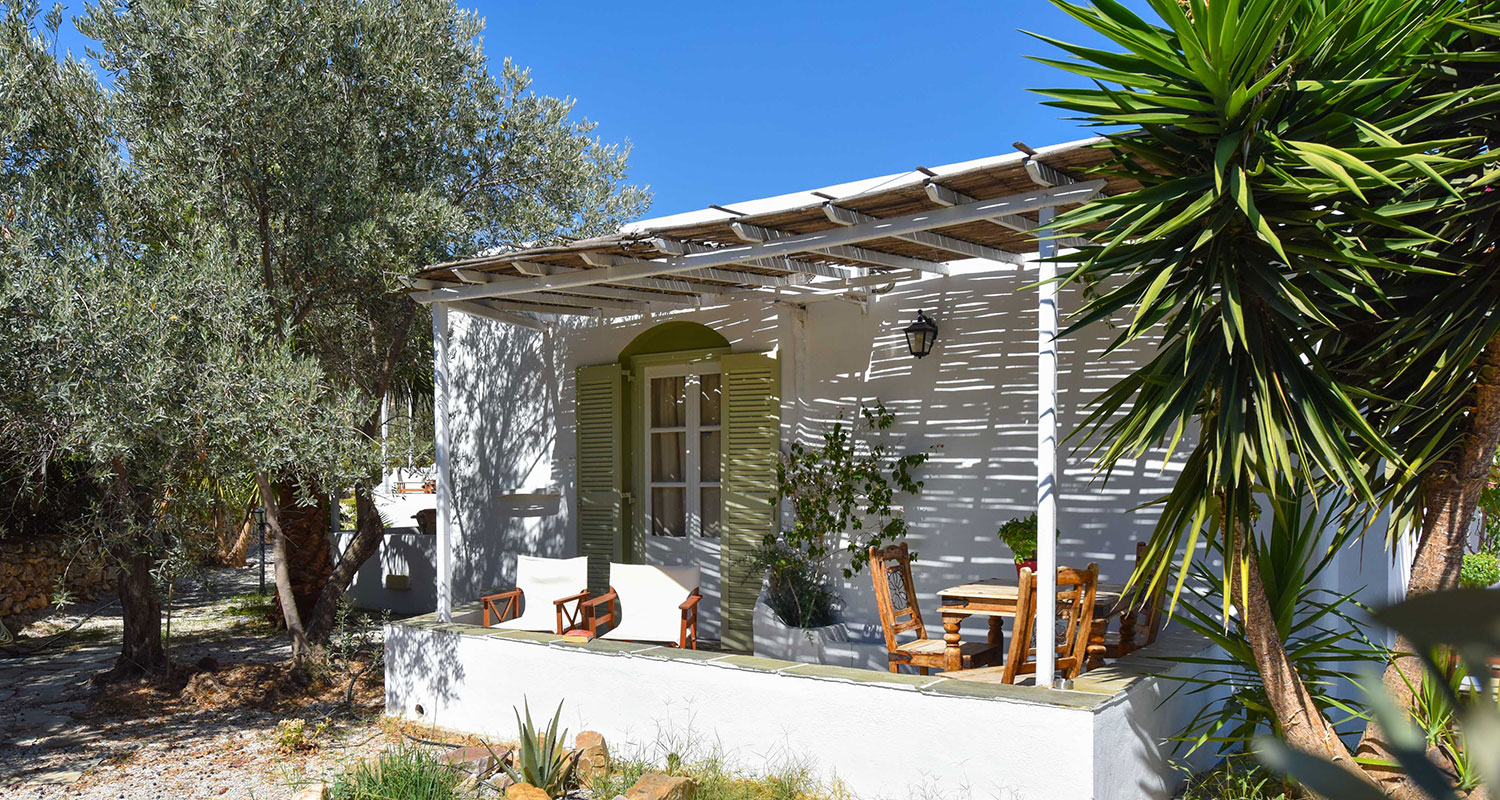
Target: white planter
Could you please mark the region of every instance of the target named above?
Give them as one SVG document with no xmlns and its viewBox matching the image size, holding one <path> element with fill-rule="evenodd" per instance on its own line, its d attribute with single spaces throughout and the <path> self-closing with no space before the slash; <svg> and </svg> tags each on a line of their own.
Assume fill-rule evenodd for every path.
<svg viewBox="0 0 1500 800">
<path fill-rule="evenodd" d="M 837 653 L 830 654 L 830 643 L 841 643 L 849 641 L 847 626 L 842 622 L 815 628 L 799 628 L 785 625 L 767 603 L 762 595 L 757 601 L 754 611 L 754 654 L 761 657 L 815 664 L 825 664 L 844 661 L 848 659 L 847 648 L 839 649 Z"/>
</svg>

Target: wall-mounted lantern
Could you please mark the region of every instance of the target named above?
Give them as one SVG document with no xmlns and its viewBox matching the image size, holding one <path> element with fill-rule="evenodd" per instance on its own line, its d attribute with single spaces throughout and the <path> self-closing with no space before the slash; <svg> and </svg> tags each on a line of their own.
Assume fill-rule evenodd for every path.
<svg viewBox="0 0 1500 800">
<path fill-rule="evenodd" d="M 919 359 L 929 354 L 937 337 L 938 329 L 937 324 L 919 310 L 916 321 L 904 329 L 904 333 L 911 355 Z"/>
</svg>

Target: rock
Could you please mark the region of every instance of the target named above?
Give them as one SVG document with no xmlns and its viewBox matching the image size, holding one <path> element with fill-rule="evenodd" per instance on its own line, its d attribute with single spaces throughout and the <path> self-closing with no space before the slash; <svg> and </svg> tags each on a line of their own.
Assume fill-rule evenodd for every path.
<svg viewBox="0 0 1500 800">
<path fill-rule="evenodd" d="M 445 763 L 460 767 L 471 775 L 482 777 L 497 771 L 505 758 L 509 753 L 509 748 L 503 747 L 491 748 L 480 745 L 460 747 L 449 752 L 443 758 Z"/>
<path fill-rule="evenodd" d="M 327 800 L 329 794 L 327 785 L 322 783 L 314 783 L 301 788 L 292 796 L 292 800 Z"/>
<path fill-rule="evenodd" d="M 601 734 L 590 731 L 583 731 L 576 736 L 574 748 L 576 755 L 575 775 L 582 781 L 586 781 L 597 776 L 608 773 L 611 765 L 610 757 L 606 741 Z"/>
<path fill-rule="evenodd" d="M 27 778 L 25 785 L 33 786 L 54 785 L 66 785 L 75 783 L 83 777 L 83 770 L 54 769 L 35 773 Z"/>
<path fill-rule="evenodd" d="M 670 776 L 660 773 L 646 773 L 623 795 L 628 800 L 694 800 L 696 785 L 690 778 L 679 776 Z"/>
<path fill-rule="evenodd" d="M 514 784 L 506 790 L 504 796 L 508 800 L 554 800 L 545 791 L 529 784 Z"/>
</svg>

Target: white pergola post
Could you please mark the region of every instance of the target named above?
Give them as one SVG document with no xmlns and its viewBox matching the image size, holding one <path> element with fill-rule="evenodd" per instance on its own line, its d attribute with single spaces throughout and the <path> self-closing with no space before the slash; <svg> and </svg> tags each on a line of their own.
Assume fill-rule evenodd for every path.
<svg viewBox="0 0 1500 800">
<path fill-rule="evenodd" d="M 1055 214 L 1054 206 L 1046 206 L 1038 210 L 1039 262 L 1038 334 L 1037 501 L 1036 664 L 1036 685 L 1051 688 L 1055 673 L 1057 542 L 1057 377 L 1058 363 L 1057 336 L 1059 323 L 1057 273 L 1055 262 L 1051 261 L 1058 250 L 1050 224 Z"/>
<path fill-rule="evenodd" d="M 437 612 L 440 622 L 452 622 L 452 546 L 451 457 L 449 436 L 450 382 L 449 359 L 449 310 L 446 303 L 433 303 L 432 307 L 434 356 L 434 430 L 435 460 L 437 469 L 436 504 L 436 578 Z"/>
</svg>

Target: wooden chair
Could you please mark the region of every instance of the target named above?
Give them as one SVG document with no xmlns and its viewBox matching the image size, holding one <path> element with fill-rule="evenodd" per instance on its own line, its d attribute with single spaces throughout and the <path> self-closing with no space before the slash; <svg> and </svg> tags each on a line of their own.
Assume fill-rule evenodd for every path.
<svg viewBox="0 0 1500 800">
<path fill-rule="evenodd" d="M 1166 582 L 1162 580 L 1154 590 L 1132 604 L 1120 613 L 1120 625 L 1118 631 L 1104 631 L 1102 638 L 1102 657 L 1107 658 L 1119 658 L 1154 642 L 1161 627 L 1160 608 Z M 1136 566 L 1143 562 L 1146 552 L 1146 542 L 1138 542 L 1136 546 Z"/>
<path fill-rule="evenodd" d="M 698 649 L 699 604 L 702 598 L 699 585 L 701 572 L 698 567 L 661 567 L 648 565 L 610 563 L 610 590 L 599 597 L 582 603 L 588 638 L 664 643 L 686 649 Z"/>
<path fill-rule="evenodd" d="M 587 598 L 587 558 L 559 559 L 522 556 L 517 557 L 516 588 L 482 597 L 483 625 L 515 630 L 542 631 L 560 634 L 583 625 L 581 602 Z"/>
<path fill-rule="evenodd" d="M 1055 643 L 1055 665 L 1062 678 L 1073 679 L 1084 671 L 1097 591 L 1097 565 L 1092 563 L 1084 570 L 1060 567 L 1057 572 L 1057 612 L 1063 621 L 1061 642 Z M 1012 684 L 1022 675 L 1035 674 L 1037 647 L 1031 643 L 1035 635 L 1036 601 L 1035 577 L 1029 568 L 1023 568 L 1020 575 L 1017 612 L 1008 655 L 1003 666 L 968 670 L 950 676 L 959 679 Z"/>
<path fill-rule="evenodd" d="M 870 547 L 869 564 L 888 653 L 889 670 L 896 674 L 902 664 L 914 666 L 925 676 L 930 669 L 944 669 L 946 643 L 941 639 L 928 638 L 914 592 L 907 544 L 903 542 L 882 548 Z M 965 669 L 994 664 L 1003 651 L 1000 644 L 962 642 L 962 662 Z M 915 632 L 917 639 L 903 643 L 897 641 L 897 637 L 909 631 Z"/>
</svg>

